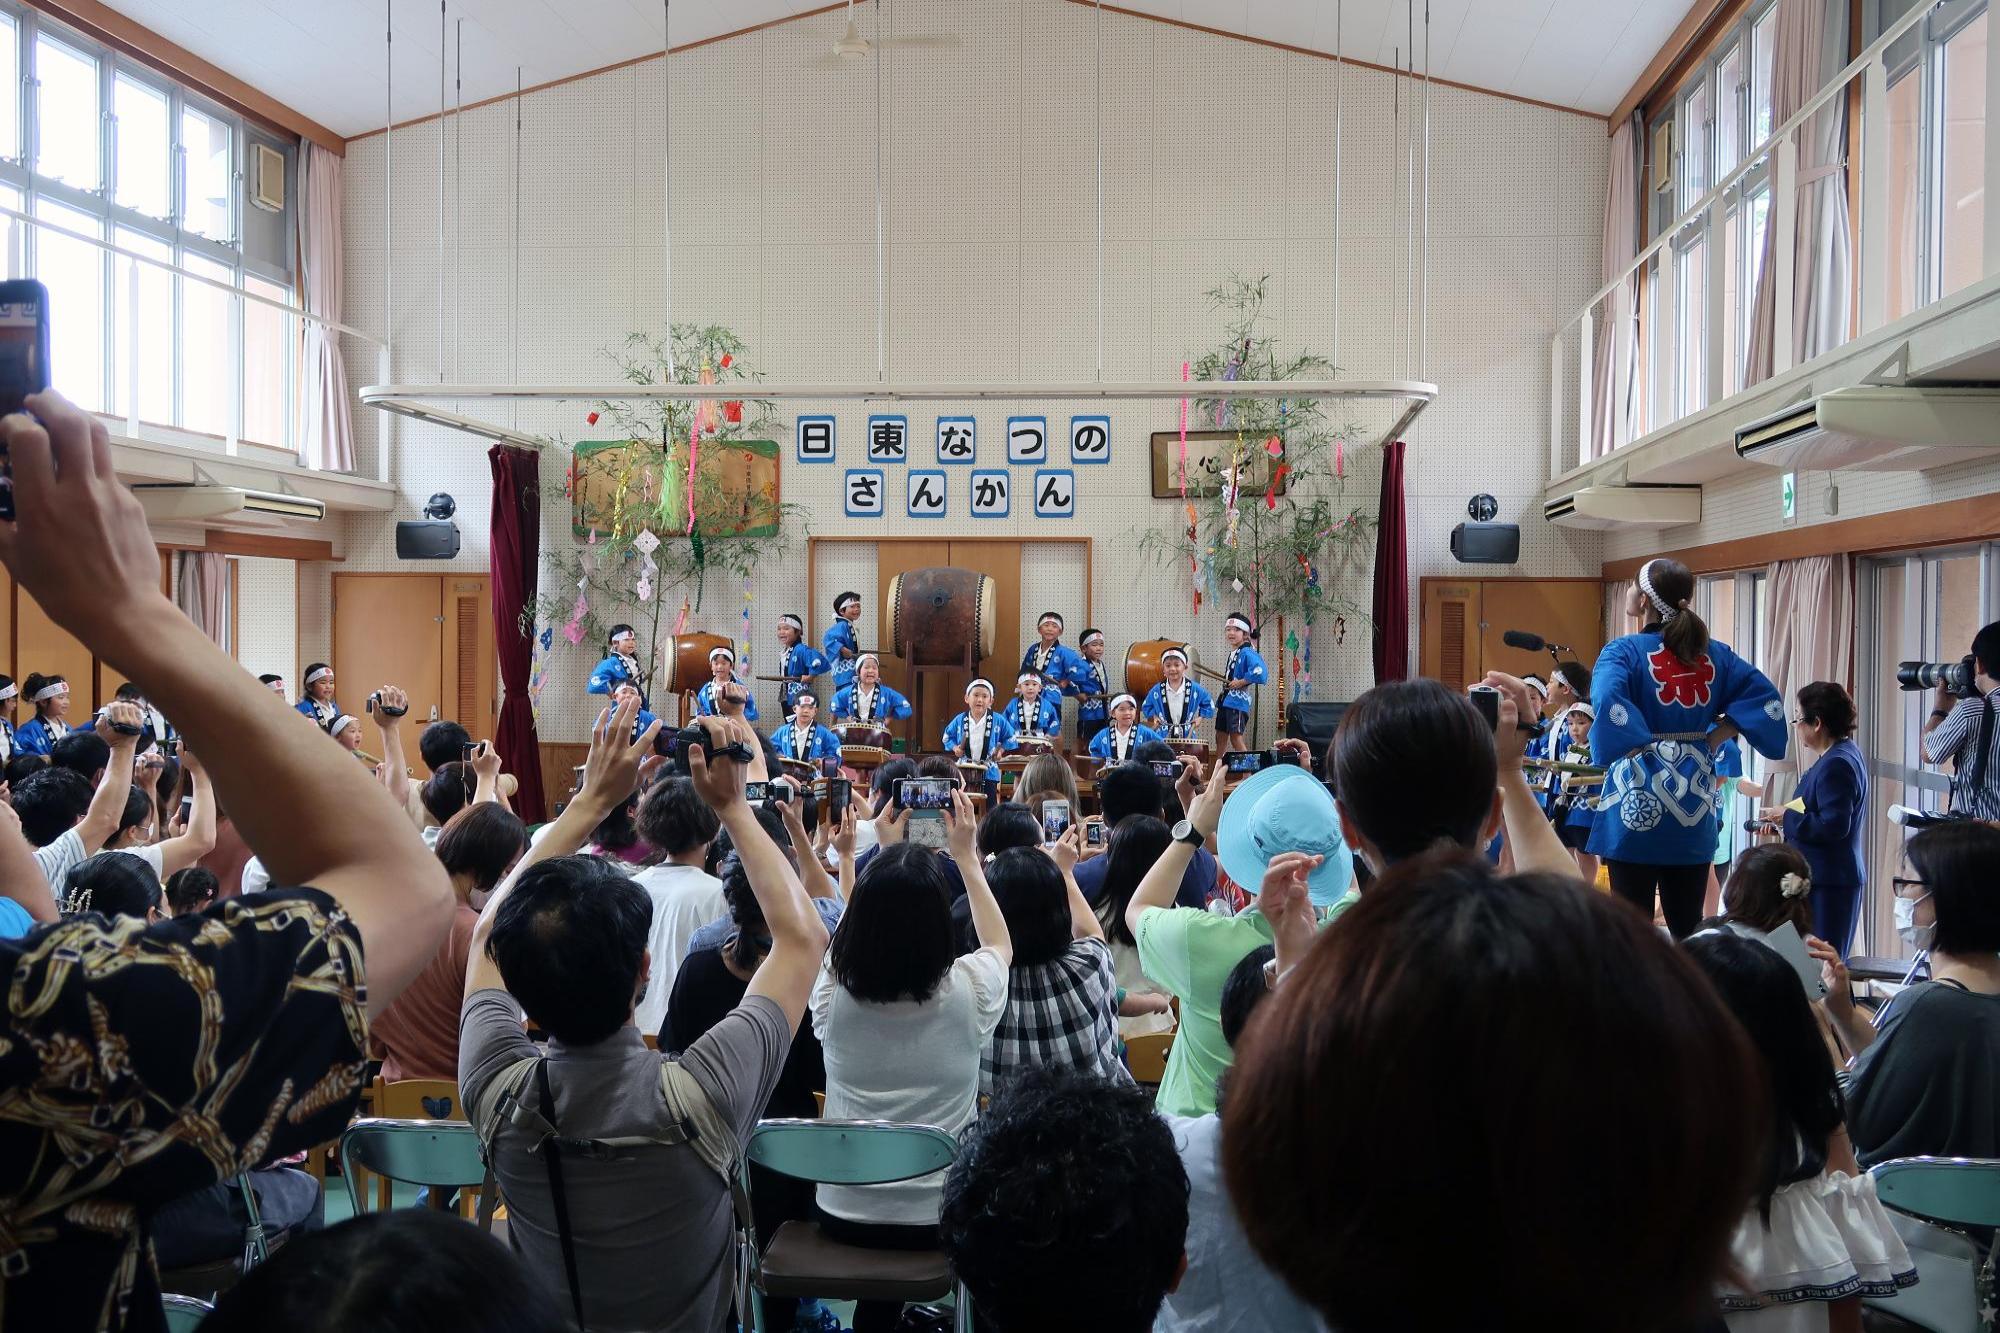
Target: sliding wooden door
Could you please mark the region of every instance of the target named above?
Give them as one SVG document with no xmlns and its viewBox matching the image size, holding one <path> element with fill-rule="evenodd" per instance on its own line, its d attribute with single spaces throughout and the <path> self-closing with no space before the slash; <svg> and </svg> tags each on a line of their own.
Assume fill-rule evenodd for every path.
<svg viewBox="0 0 2000 1333">
<path fill-rule="evenodd" d="M 1565 647 L 1563 657 L 1591 664 L 1603 645 L 1602 582 L 1595 579 L 1462 579 L 1424 578 L 1421 585 L 1420 673 L 1439 680 L 1456 690 L 1477 682 L 1489 671 L 1546 676 L 1554 665 L 1548 653 L 1508 647 L 1502 638 L 1507 630 L 1523 630 Z"/>
<path fill-rule="evenodd" d="M 462 722 L 476 737 L 490 735 L 495 708 L 495 670 L 492 628 L 485 577 L 427 574 L 335 574 L 333 578 L 332 664 L 339 682 L 338 697 L 343 707 L 359 714 L 369 693 L 385 685 L 399 685 L 410 697 L 410 717 L 420 722 L 445 717 Z"/>
</svg>

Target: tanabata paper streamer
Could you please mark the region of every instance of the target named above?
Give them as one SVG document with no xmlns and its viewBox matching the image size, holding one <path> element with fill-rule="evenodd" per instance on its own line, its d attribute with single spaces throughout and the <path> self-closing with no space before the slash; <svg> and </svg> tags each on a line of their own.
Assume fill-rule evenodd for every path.
<svg viewBox="0 0 2000 1333">
<path fill-rule="evenodd" d="M 751 606 L 753 599 L 752 581 L 746 574 L 743 584 L 743 606 L 741 617 L 739 669 L 746 679 L 751 671 L 752 641 Z"/>
<path fill-rule="evenodd" d="M 1334 454 L 1334 470 L 1337 479 L 1344 478 L 1344 443 L 1336 438 Z"/>
<path fill-rule="evenodd" d="M 685 632 L 691 613 L 691 602 L 686 597 L 676 617 L 673 635 L 677 638 Z"/>
</svg>

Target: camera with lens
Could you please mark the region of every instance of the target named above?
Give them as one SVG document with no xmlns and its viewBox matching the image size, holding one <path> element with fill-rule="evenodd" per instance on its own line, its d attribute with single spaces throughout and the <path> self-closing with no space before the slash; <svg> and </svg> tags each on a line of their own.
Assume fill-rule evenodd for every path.
<svg viewBox="0 0 2000 1333">
<path fill-rule="evenodd" d="M 1930 663 L 1919 661 L 1903 661 L 1898 664 L 1896 676 L 1899 687 L 1905 691 L 1933 690 L 1942 687 L 1948 694 L 1960 698 L 1973 698 L 1979 694 L 1974 680 L 1977 673 L 1975 658 L 1969 654 L 1956 663 Z"/>
</svg>

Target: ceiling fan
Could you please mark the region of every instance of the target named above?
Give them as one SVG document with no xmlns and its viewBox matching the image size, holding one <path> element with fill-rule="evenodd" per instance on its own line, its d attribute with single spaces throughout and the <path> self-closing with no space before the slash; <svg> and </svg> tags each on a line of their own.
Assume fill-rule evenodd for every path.
<svg viewBox="0 0 2000 1333">
<path fill-rule="evenodd" d="M 876 43 L 862 34 L 857 25 L 854 12 L 855 0 L 847 0 L 846 24 L 830 52 L 812 62 L 815 67 L 832 68 L 855 62 L 873 53 Z M 955 48 L 961 44 L 958 34 L 942 33 L 881 38 L 880 44 L 884 49 L 903 48 Z"/>
</svg>

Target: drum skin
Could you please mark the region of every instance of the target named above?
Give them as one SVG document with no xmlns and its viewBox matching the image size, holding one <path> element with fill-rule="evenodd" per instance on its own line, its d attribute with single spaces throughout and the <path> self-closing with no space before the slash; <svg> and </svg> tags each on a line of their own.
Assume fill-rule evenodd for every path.
<svg viewBox="0 0 2000 1333">
<path fill-rule="evenodd" d="M 964 667 L 968 645 L 973 646 L 972 665 L 994 654 L 997 628 L 997 588 L 993 579 L 974 570 L 938 567 L 908 571 L 891 578 L 886 613 L 890 650 L 912 667 Z"/>
<path fill-rule="evenodd" d="M 673 641 L 672 665 L 669 688 L 675 694 L 696 691 L 713 679 L 709 656 L 714 649 L 720 647 L 735 651 L 735 641 L 731 637 L 699 632 L 690 632 L 675 637 Z"/>
<path fill-rule="evenodd" d="M 1192 656 L 1192 651 L 1185 642 L 1173 639 L 1158 639 L 1132 643 L 1126 655 L 1124 690 L 1141 702 L 1154 685 L 1161 683 L 1164 677 L 1161 661 L 1162 655 L 1169 649 L 1178 648 Z"/>
</svg>

